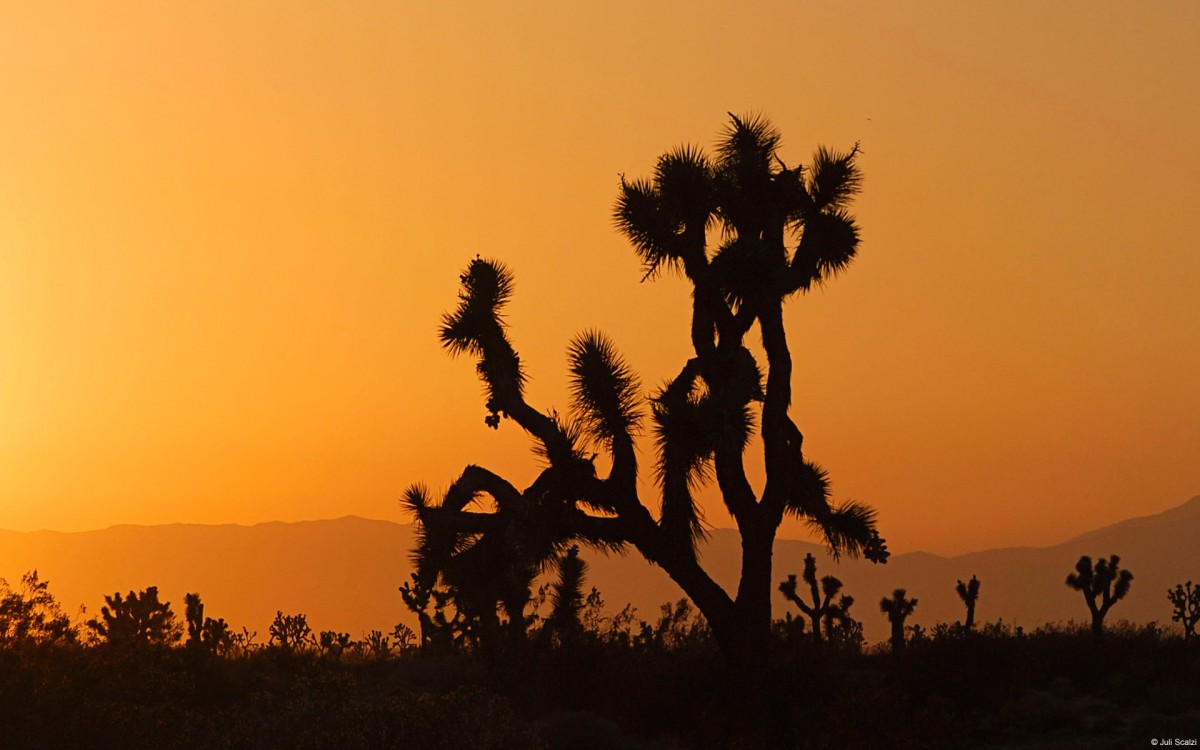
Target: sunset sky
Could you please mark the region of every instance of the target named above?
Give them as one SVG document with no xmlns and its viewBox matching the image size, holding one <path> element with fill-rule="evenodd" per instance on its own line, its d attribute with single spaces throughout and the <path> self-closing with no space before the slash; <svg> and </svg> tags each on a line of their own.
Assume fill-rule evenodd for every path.
<svg viewBox="0 0 1200 750">
<path fill-rule="evenodd" d="M 620 175 L 647 176 L 660 152 L 685 141 L 709 146 L 731 112 L 764 112 L 782 132 L 787 163 L 806 162 L 817 145 L 863 148 L 864 192 L 854 206 L 865 240 L 849 272 L 787 308 L 797 387 L 793 411 L 809 456 L 831 470 L 836 494 L 873 503 L 893 549 L 950 553 L 1003 545 L 1051 543 L 1095 527 L 1180 504 L 1200 491 L 1200 4 L 1192 2 L 766 2 L 734 11 L 732 3 L 238 2 L 5 3 L 0 20 L 0 529 L 85 530 L 121 523 L 247 523 L 356 515 L 407 522 L 396 500 L 413 481 L 444 488 L 467 463 L 481 463 L 524 485 L 539 468 L 514 423 L 490 431 L 472 362 L 448 358 L 436 341 L 439 316 L 454 305 L 459 272 L 476 253 L 505 261 L 517 275 L 511 334 L 533 379 L 528 396 L 536 406 L 566 408 L 565 347 L 577 331 L 597 327 L 616 340 L 648 391 L 675 373 L 688 353 L 688 287 L 678 278 L 642 283 L 637 257 L 610 221 Z M 706 507 L 709 523 L 730 526 L 714 494 Z"/>
</svg>

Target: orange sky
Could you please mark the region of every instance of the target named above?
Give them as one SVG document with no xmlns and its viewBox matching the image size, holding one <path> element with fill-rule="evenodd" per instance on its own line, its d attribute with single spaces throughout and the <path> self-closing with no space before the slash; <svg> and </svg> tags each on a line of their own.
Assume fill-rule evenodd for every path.
<svg viewBox="0 0 1200 750">
<path fill-rule="evenodd" d="M 356 515 L 403 520 L 395 499 L 414 480 L 445 486 L 467 462 L 479 462 L 526 483 L 537 469 L 514 426 L 489 431 L 472 364 L 448 359 L 435 341 L 439 315 L 454 304 L 458 271 L 477 253 L 505 260 L 518 274 L 512 333 L 533 377 L 532 402 L 566 407 L 565 344 L 578 330 L 598 326 L 618 342 L 649 388 L 675 373 L 687 350 L 687 289 L 678 279 L 640 285 L 638 261 L 609 221 L 619 174 L 646 175 L 660 152 L 685 140 L 709 145 L 729 112 L 765 111 L 785 134 L 784 159 L 806 161 L 817 143 L 843 148 L 862 140 L 866 188 L 855 208 L 865 235 L 860 258 L 843 278 L 789 308 L 798 397 L 793 410 L 810 456 L 832 470 L 837 494 L 873 502 L 893 548 L 953 552 L 999 545 L 1045 543 L 1129 516 L 1158 511 L 1200 493 L 1200 173 L 1200 7 L 1193 3 L 764 3 L 736 14 L 729 3 L 565 3 L 239 2 L 6 3 L 0 17 L 0 528 L 79 530 L 119 523 L 248 522 Z M 714 504 L 709 521 L 728 523 Z"/>
</svg>

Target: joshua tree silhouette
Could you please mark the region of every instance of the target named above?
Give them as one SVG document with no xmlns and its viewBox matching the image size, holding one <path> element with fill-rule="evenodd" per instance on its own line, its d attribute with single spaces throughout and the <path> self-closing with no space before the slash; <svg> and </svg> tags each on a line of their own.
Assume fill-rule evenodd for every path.
<svg viewBox="0 0 1200 750">
<path fill-rule="evenodd" d="M 1184 639 L 1190 641 L 1195 635 L 1196 622 L 1200 622 L 1200 587 L 1193 587 L 1193 583 L 1189 580 L 1184 584 L 1177 584 L 1173 590 L 1168 590 L 1167 596 L 1173 607 L 1172 621 L 1180 622 L 1184 629 Z"/>
<path fill-rule="evenodd" d="M 289 655 L 297 653 L 313 648 L 317 645 L 317 641 L 309 625 L 305 614 L 285 615 L 281 611 L 277 611 L 276 617 L 269 627 L 269 645 L 277 648 L 281 652 Z"/>
<path fill-rule="evenodd" d="M 570 417 L 536 409 L 525 400 L 526 373 L 508 335 L 502 312 L 513 291 L 513 274 L 501 263 L 476 257 L 462 275 L 459 308 L 444 317 L 440 339 L 452 354 L 471 354 L 486 388 L 489 427 L 509 418 L 533 437 L 547 467 L 524 491 L 484 468 L 469 465 L 438 502 L 422 484 L 410 487 L 403 500 L 421 524 L 417 566 L 427 581 L 439 575 L 451 582 L 457 560 L 474 556 L 508 561 L 481 567 L 490 572 L 534 569 L 576 542 L 615 550 L 631 545 L 669 574 L 704 614 L 722 651 L 740 662 L 765 660 L 771 625 L 772 550 L 777 530 L 786 514 L 801 518 L 824 537 L 832 553 L 886 561 L 886 546 L 876 531 L 874 510 L 859 502 L 833 503 L 828 473 L 802 454 L 802 434 L 790 417 L 792 361 L 782 312 L 786 299 L 824 284 L 849 266 L 859 247 L 858 229 L 847 208 L 860 187 L 857 146 L 845 153 L 819 148 L 809 166 L 787 167 L 778 154 L 780 135 L 764 118 L 731 116 L 713 157 L 690 145 L 661 156 L 651 180 L 621 180 L 614 216 L 618 228 L 632 243 L 648 279 L 668 270 L 681 272 L 692 286 L 691 356 L 673 378 L 650 398 L 661 502 L 656 515 L 640 496 L 635 438 L 643 426 L 644 397 L 637 378 L 609 339 L 597 331 L 580 334 L 568 347 L 573 405 Z M 725 591 L 701 568 L 695 547 L 705 527 L 693 492 L 713 478 L 742 538 L 742 573 L 735 593 Z M 751 487 L 743 456 L 756 431 L 761 435 L 767 478 L 761 494 Z M 503 607 L 512 621 L 529 594 L 514 581 L 507 601 L 495 590 L 479 598 L 482 610 Z M 766 378 L 744 340 L 757 322 L 766 358 Z M 612 458 L 608 476 L 600 476 L 593 462 L 599 450 Z M 495 508 L 472 507 L 482 494 L 490 497 Z M 709 229 L 719 244 L 709 247 Z"/>
<path fill-rule="evenodd" d="M 891 625 L 891 645 L 893 652 L 898 652 L 905 647 L 904 624 L 908 616 L 912 614 L 918 602 L 916 598 L 906 599 L 906 590 L 902 588 L 894 589 L 892 597 L 882 599 L 880 605 L 881 612 L 886 614 Z"/>
<path fill-rule="evenodd" d="M 848 617 L 849 603 L 853 602 L 852 598 L 843 596 L 841 602 L 833 603 L 833 598 L 839 593 L 843 585 L 840 580 L 832 576 L 826 576 L 820 579 L 820 588 L 816 576 L 816 560 L 810 552 L 805 558 L 802 576 L 804 582 L 809 586 L 812 604 L 806 603 L 797 593 L 797 577 L 793 574 L 780 584 L 779 589 L 788 600 L 796 604 L 811 620 L 814 643 L 822 643 L 822 620 L 825 620 L 825 629 L 827 634 L 832 630 L 834 617 L 841 611 L 843 603 Z"/>
<path fill-rule="evenodd" d="M 168 602 L 159 602 L 157 587 L 152 586 L 140 592 L 130 591 L 126 598 L 118 592 L 111 596 L 105 596 L 106 606 L 101 607 L 101 616 L 87 621 L 86 625 L 102 640 L 115 644 L 165 645 L 178 641 L 182 633 Z"/>
<path fill-rule="evenodd" d="M 1103 634 L 1103 621 L 1108 612 L 1116 602 L 1125 597 L 1130 588 L 1133 577 L 1131 571 L 1119 569 L 1119 556 L 1113 554 L 1106 560 L 1102 558 L 1097 561 L 1094 566 L 1090 557 L 1085 555 L 1080 558 L 1076 565 L 1075 572 L 1067 576 L 1066 584 L 1071 588 L 1082 592 L 1092 618 L 1092 631 L 1097 637 Z"/>
<path fill-rule="evenodd" d="M 185 646 L 190 649 L 223 654 L 228 652 L 232 645 L 232 633 L 224 618 L 216 619 L 204 616 L 204 606 L 198 593 L 189 593 L 188 592 L 185 596 L 185 616 L 187 635 Z"/>
<path fill-rule="evenodd" d="M 429 584 L 429 577 L 418 573 L 412 573 L 408 582 L 398 588 L 406 607 L 418 616 L 419 624 L 419 641 L 422 648 L 443 652 L 451 649 L 461 638 L 462 632 L 460 613 L 456 611 L 453 617 L 447 617 L 446 608 L 451 605 L 449 590 Z"/>
<path fill-rule="evenodd" d="M 956 591 L 959 597 L 963 602 L 966 608 L 966 617 L 963 625 L 966 630 L 971 630 L 974 624 L 975 606 L 979 595 L 980 583 L 974 574 L 969 582 L 965 583 L 961 580 L 957 580 Z"/>
<path fill-rule="evenodd" d="M 204 606 L 199 595 L 195 593 L 186 593 L 185 598 L 185 617 L 187 632 L 186 646 L 197 650 L 201 645 L 202 641 L 204 618 L 203 612 Z"/>
<path fill-rule="evenodd" d="M 352 640 L 349 633 L 344 633 L 333 630 L 321 631 L 317 639 L 318 646 L 322 654 L 329 658 L 336 660 L 341 658 L 343 654 L 352 645 Z M 380 631 L 371 631 L 377 633 Z"/>
<path fill-rule="evenodd" d="M 864 640 L 862 633 L 862 623 L 852 617 L 850 610 L 855 601 L 854 596 L 842 595 L 825 616 L 826 637 L 836 646 L 854 651 L 860 650 Z"/>
</svg>

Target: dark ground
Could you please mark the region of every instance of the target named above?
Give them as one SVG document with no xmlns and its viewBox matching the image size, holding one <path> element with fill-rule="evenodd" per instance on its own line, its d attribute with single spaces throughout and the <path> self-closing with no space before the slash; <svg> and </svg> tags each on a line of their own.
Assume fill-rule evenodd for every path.
<svg viewBox="0 0 1200 750">
<path fill-rule="evenodd" d="M 0 650 L 0 746 L 7 748 L 568 748 L 990 748 L 1126 748 L 1200 737 L 1200 643 L 1186 643 L 1152 628 L 1119 627 L 1099 640 L 1076 628 L 1051 628 L 1028 634 L 987 625 L 983 632 L 965 635 L 949 630 L 917 638 L 903 654 L 837 652 L 801 641 L 777 643 L 770 667 L 755 686 L 731 675 L 717 653 L 702 639 L 666 645 L 582 641 L 567 648 L 529 647 L 521 655 L 419 654 L 377 658 L 283 653 L 269 648 L 233 658 L 172 648 L 32 644 Z"/>
</svg>

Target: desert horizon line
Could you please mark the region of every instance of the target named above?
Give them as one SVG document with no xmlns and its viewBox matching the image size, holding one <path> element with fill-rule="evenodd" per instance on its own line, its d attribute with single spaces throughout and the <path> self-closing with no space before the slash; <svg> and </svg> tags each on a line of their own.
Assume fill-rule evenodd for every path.
<svg viewBox="0 0 1200 750">
<path fill-rule="evenodd" d="M 340 516 L 289 520 L 275 519 L 248 523 L 234 522 L 200 522 L 184 521 L 157 523 L 117 523 L 98 528 L 67 531 L 51 529 L 18 530 L 0 527 L 0 534 L 13 534 L 32 535 L 39 534 L 72 535 L 98 533 L 123 528 L 204 527 L 218 528 L 231 527 L 246 529 L 274 525 L 299 525 L 354 520 L 389 524 L 402 527 L 411 527 L 414 523 L 392 519 L 368 517 L 355 513 L 349 513 Z M 1188 499 L 1156 512 L 1134 515 L 1103 525 L 1082 529 L 1060 540 L 1044 544 L 1016 544 L 992 546 L 953 553 L 939 553 L 917 548 L 909 549 L 899 548 L 894 554 L 899 555 L 923 554 L 945 559 L 951 559 L 1006 549 L 1047 549 L 1071 542 L 1083 536 L 1122 524 L 1150 518 L 1169 513 L 1200 502 L 1200 491 Z M 819 548 L 824 547 L 821 543 L 812 539 L 780 536 L 777 541 L 806 543 Z M 736 528 L 721 526 L 708 529 L 708 533 L 730 532 L 737 533 Z"/>
</svg>

